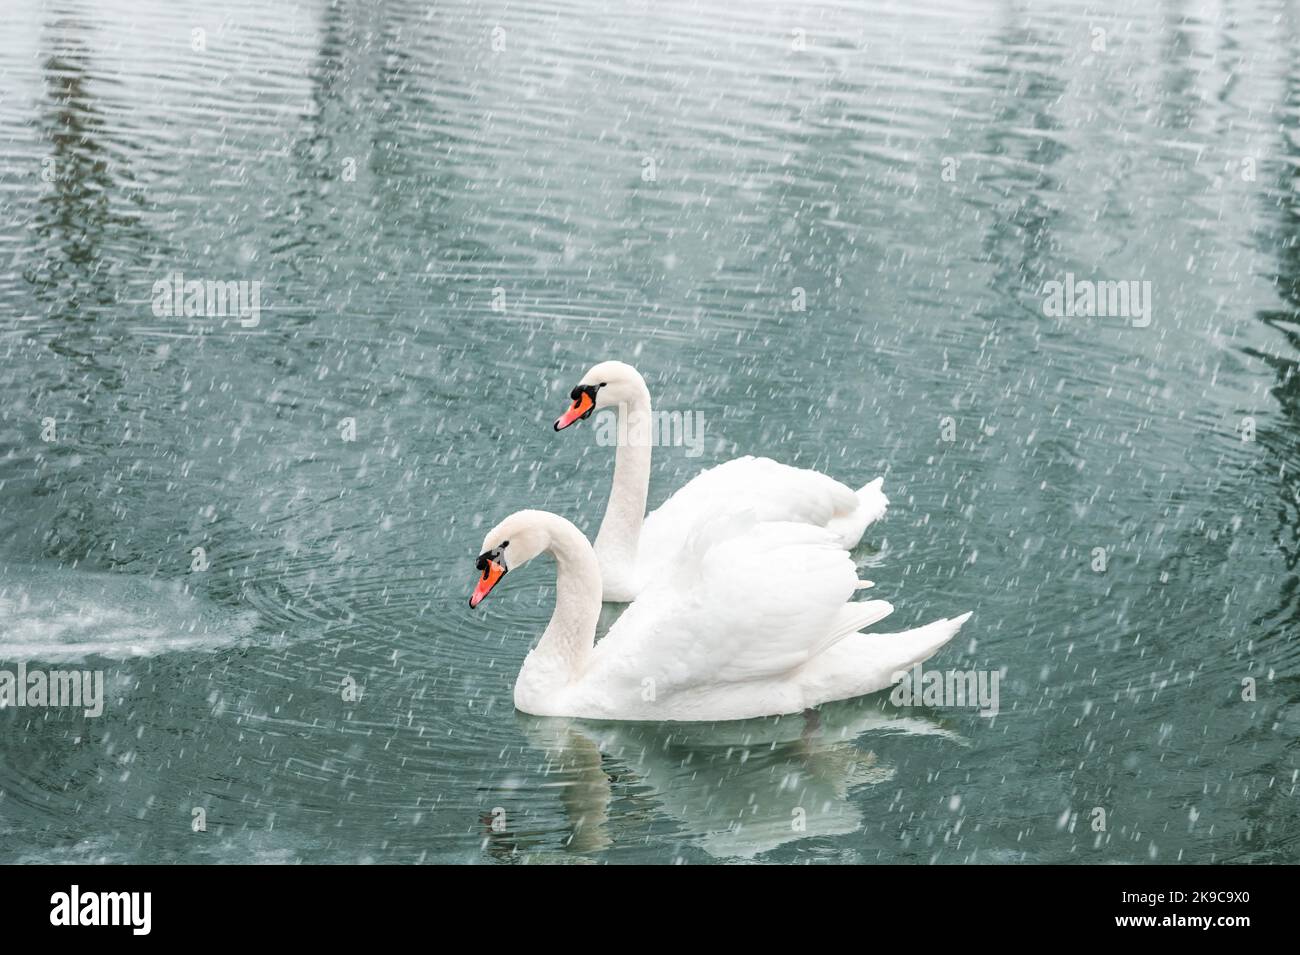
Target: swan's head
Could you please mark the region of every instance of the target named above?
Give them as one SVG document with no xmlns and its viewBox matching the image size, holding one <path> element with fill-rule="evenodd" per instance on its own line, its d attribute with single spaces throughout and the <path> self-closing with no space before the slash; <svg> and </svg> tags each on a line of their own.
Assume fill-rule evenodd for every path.
<svg viewBox="0 0 1300 955">
<path fill-rule="evenodd" d="M 554 423 L 554 430 L 560 431 L 579 420 L 585 419 L 596 409 L 641 401 L 649 402 L 649 393 L 643 377 L 630 365 L 617 361 L 606 361 L 593 366 L 583 377 L 569 395 L 573 405 Z"/>
<path fill-rule="evenodd" d="M 526 510 L 512 514 L 495 527 L 485 536 L 482 550 L 476 565 L 481 574 L 468 604 L 474 609 L 487 595 L 510 569 L 517 568 L 542 553 L 549 544 L 549 537 L 541 520 L 541 512 Z"/>
</svg>

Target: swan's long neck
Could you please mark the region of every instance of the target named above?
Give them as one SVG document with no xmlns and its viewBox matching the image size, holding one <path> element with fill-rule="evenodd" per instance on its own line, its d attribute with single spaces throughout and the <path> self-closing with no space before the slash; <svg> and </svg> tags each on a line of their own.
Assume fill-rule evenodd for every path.
<svg viewBox="0 0 1300 955">
<path fill-rule="evenodd" d="M 558 516 L 546 514 L 544 527 L 551 541 L 543 551 L 552 554 L 556 563 L 556 601 L 551 619 L 538 643 L 525 660 L 516 684 L 515 697 L 520 709 L 533 713 L 544 713 L 564 687 L 582 674 L 593 652 L 596 627 L 601 607 L 601 581 L 600 570 L 592 547 L 576 527 Z"/>
<path fill-rule="evenodd" d="M 604 517 L 595 542 L 595 549 L 609 584 L 614 584 L 616 589 L 630 584 L 635 572 L 639 540 L 645 513 L 650 473 L 653 428 L 649 393 L 643 386 L 635 399 L 619 405 L 618 438 L 613 481 Z"/>
</svg>

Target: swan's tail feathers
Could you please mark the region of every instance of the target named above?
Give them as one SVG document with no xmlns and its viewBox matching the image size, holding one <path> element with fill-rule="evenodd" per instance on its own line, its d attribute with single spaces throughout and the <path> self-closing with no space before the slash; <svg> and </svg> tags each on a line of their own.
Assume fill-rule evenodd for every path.
<svg viewBox="0 0 1300 955">
<path fill-rule="evenodd" d="M 957 617 L 937 620 L 917 628 L 899 633 L 867 635 L 863 638 L 873 644 L 872 660 L 887 681 L 878 689 L 898 682 L 896 674 L 928 659 L 952 639 L 971 615 L 970 611 Z"/>
<path fill-rule="evenodd" d="M 882 690 L 894 684 L 914 665 L 928 659 L 953 638 L 972 614 L 968 612 L 957 617 L 938 620 L 904 632 L 860 634 L 834 643 L 805 666 L 802 675 L 806 706 L 815 706 L 832 700 L 853 698 Z"/>
<path fill-rule="evenodd" d="M 854 589 L 859 590 L 871 589 L 875 586 L 873 581 L 867 580 L 858 580 L 858 581 Z"/>
<path fill-rule="evenodd" d="M 857 506 L 853 511 L 834 516 L 827 524 L 828 529 L 839 536 L 844 547 L 851 549 L 857 545 L 868 527 L 885 516 L 889 501 L 883 491 L 883 477 L 878 477 L 855 492 Z"/>
<path fill-rule="evenodd" d="M 889 655 L 898 661 L 898 669 L 904 669 L 928 659 L 953 638 L 973 614 L 969 611 L 956 617 L 937 620 L 914 629 L 894 634 L 869 634 L 868 639 L 888 644 Z M 897 681 L 890 679 L 891 684 Z"/>
</svg>

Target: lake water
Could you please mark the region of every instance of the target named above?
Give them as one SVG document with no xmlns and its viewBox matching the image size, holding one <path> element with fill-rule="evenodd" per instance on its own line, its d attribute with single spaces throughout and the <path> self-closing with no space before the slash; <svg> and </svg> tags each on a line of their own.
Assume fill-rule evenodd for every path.
<svg viewBox="0 0 1300 955">
<path fill-rule="evenodd" d="M 1134 863 L 1300 861 L 1300 376 L 1300 14 L 1288 3 L 731 3 L 251 2 L 7 0 L 0 64 L 0 667 L 102 669 L 105 712 L 11 706 L 0 711 L 0 861 Z M 542 563 L 512 578 L 477 612 L 466 606 L 484 531 L 514 509 L 545 506 L 595 533 L 614 462 L 588 426 L 557 436 L 550 426 L 588 365 L 612 357 L 636 364 L 661 408 L 692 412 L 705 426 L 702 452 L 655 451 L 652 506 L 702 468 L 748 452 L 823 470 L 855 486 L 883 473 L 892 511 L 853 555 L 897 610 L 887 630 L 973 609 L 974 617 L 932 665 L 1001 673 L 1000 712 L 893 705 L 885 694 L 779 720 L 713 725 L 597 725 L 523 717 L 512 706 L 513 677 L 553 606 L 553 575 Z M 259 284 L 256 315 L 169 315 L 153 289 L 175 276 Z M 1044 290 L 1065 282 L 1136 282 L 1127 314 L 1060 314 Z"/>
</svg>

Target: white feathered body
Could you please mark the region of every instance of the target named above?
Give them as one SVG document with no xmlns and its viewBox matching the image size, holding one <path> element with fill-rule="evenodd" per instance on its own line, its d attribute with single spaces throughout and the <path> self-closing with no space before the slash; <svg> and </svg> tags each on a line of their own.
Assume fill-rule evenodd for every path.
<svg viewBox="0 0 1300 955">
<path fill-rule="evenodd" d="M 631 601 L 646 587 L 673 576 L 673 569 L 689 537 L 717 517 L 747 512 L 763 522 L 791 522 L 827 529 L 841 548 L 850 549 L 858 544 L 868 526 L 885 515 L 888 504 L 880 477 L 856 491 L 820 472 L 784 465 L 767 458 L 743 456 L 701 472 L 644 519 L 633 567 L 613 553 L 602 553 L 599 540 L 596 547 L 604 579 L 604 600 Z"/>
<path fill-rule="evenodd" d="M 929 657 L 955 634 L 969 614 L 897 634 L 865 634 L 858 632 L 893 611 L 886 601 L 849 602 L 859 584 L 853 563 L 837 535 L 813 524 L 761 519 L 761 508 L 701 516 L 674 555 L 670 572 L 654 577 L 566 683 L 557 684 L 554 663 L 531 653 L 521 669 L 515 692 L 516 707 L 528 714 L 596 719 L 720 721 L 792 713 L 830 701 L 860 696 L 892 685 L 898 673 Z M 824 498 L 808 506 L 830 507 L 836 492 L 824 488 Z M 710 474 L 750 459 L 742 459 L 701 475 L 708 486 Z M 754 474 L 781 465 L 756 463 Z"/>
</svg>

